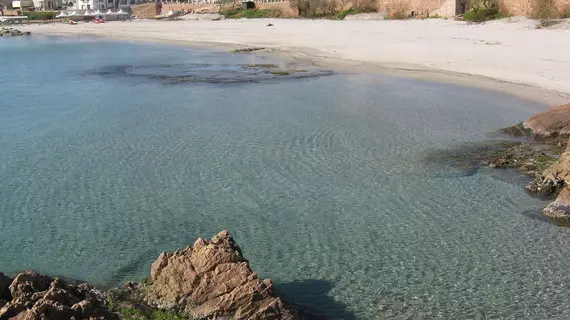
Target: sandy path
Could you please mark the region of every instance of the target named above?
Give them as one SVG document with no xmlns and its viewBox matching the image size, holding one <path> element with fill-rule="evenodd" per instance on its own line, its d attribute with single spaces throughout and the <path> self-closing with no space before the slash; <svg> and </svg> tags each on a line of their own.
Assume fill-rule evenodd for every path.
<svg viewBox="0 0 570 320">
<path fill-rule="evenodd" d="M 567 99 L 570 92 L 570 29 L 536 30 L 530 20 L 518 18 L 510 21 L 496 21 L 480 25 L 472 25 L 460 22 L 437 19 L 402 21 L 340 21 L 318 20 L 271 20 L 275 27 L 265 27 L 269 20 L 183 21 L 148 21 L 116 22 L 97 25 L 89 23 L 72 26 L 63 24 L 32 25 L 21 28 L 37 33 L 98 35 L 122 39 L 173 41 L 178 42 L 204 42 L 279 48 L 280 52 L 322 60 L 343 61 L 353 64 L 357 61 L 379 66 L 419 70 L 433 70 L 474 75 L 520 84 L 529 85 L 560 92 L 560 102 Z M 494 86 L 500 86 L 500 82 L 495 82 Z"/>
</svg>

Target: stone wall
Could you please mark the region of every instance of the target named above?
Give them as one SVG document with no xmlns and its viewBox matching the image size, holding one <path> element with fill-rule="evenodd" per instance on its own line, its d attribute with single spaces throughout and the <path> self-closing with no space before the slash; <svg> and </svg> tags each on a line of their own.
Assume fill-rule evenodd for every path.
<svg viewBox="0 0 570 320">
<path fill-rule="evenodd" d="M 420 17 L 431 16 L 438 15 L 444 17 L 452 17 L 456 15 L 461 14 L 470 9 L 469 0 L 378 0 L 377 4 L 379 11 L 384 11 L 390 16 L 399 11 L 406 12 L 406 16 L 416 16 Z M 537 0 L 499 0 L 499 4 L 502 10 L 510 15 L 519 16 L 531 16 Z M 570 0 L 553 0 L 555 8 L 553 8 L 555 15 L 563 17 L 570 17 Z"/>
<path fill-rule="evenodd" d="M 281 11 L 283 17 L 299 17 L 298 10 L 292 7 L 290 2 L 288 1 L 276 2 L 271 2 L 257 1 L 256 0 L 255 5 L 257 9 L 276 9 Z"/>
<path fill-rule="evenodd" d="M 215 4 L 206 4 L 178 3 L 174 2 L 170 3 L 166 2 L 162 4 L 162 15 L 168 14 L 170 11 L 175 12 L 179 11 L 199 13 L 219 13 L 219 5 Z M 270 10 L 272 9 L 281 10 L 283 17 L 298 17 L 298 11 L 291 6 L 289 1 L 274 2 L 262 1 L 256 1 L 255 4 L 256 8 L 261 9 L 266 9 Z M 137 5 L 132 7 L 133 14 L 140 18 L 152 18 L 156 16 L 154 8 L 154 3 L 148 3 L 146 4 Z"/>
<path fill-rule="evenodd" d="M 406 16 L 424 17 L 437 15 L 443 17 L 451 17 L 463 13 L 463 9 L 470 10 L 469 0 L 377 0 L 377 7 L 379 11 L 385 12 L 390 16 L 400 12 Z M 217 13 L 219 9 L 218 5 L 211 4 L 169 3 L 163 3 L 162 13 L 166 14 L 170 11 L 182 11 L 202 13 Z M 508 13 L 512 15 L 530 16 L 532 13 L 532 9 L 536 0 L 499 0 L 501 8 Z M 254 2 L 257 9 L 277 9 L 281 11 L 284 17 L 298 17 L 298 10 L 292 7 L 290 1 L 270 2 L 270 0 L 259 0 Z M 564 12 L 570 16 L 570 0 L 554 0 L 556 8 L 562 16 Z M 150 18 L 155 16 L 152 9 L 136 9 L 140 6 L 147 6 L 151 4 L 146 4 L 133 7 L 133 12 L 138 16 L 142 18 Z"/>
<path fill-rule="evenodd" d="M 531 15 L 532 11 L 532 0 L 501 0 L 500 2 L 501 10 L 509 14 L 519 16 L 527 16 Z"/>
<path fill-rule="evenodd" d="M 378 0 L 377 5 L 379 11 L 384 11 L 390 16 L 394 16 L 399 14 L 403 14 L 406 16 L 410 16 L 427 17 L 428 15 L 432 16 L 436 14 L 443 17 L 455 16 L 456 6 L 456 0 Z"/>
<path fill-rule="evenodd" d="M 531 16 L 537 0 L 500 0 L 499 3 L 501 10 L 510 15 L 517 16 Z M 554 13 L 560 16 L 569 15 L 570 13 L 570 0 L 554 0 Z"/>
<path fill-rule="evenodd" d="M 132 17 L 133 16 L 135 16 L 142 19 L 146 19 L 153 18 L 157 16 L 157 12 L 156 3 L 144 3 L 146 4 L 142 4 L 131 6 Z"/>
<path fill-rule="evenodd" d="M 164 15 L 171 11 L 175 12 L 180 11 L 200 13 L 217 13 L 219 10 L 219 6 L 215 4 L 201 4 L 179 3 L 163 3 L 162 10 L 162 14 Z"/>
</svg>

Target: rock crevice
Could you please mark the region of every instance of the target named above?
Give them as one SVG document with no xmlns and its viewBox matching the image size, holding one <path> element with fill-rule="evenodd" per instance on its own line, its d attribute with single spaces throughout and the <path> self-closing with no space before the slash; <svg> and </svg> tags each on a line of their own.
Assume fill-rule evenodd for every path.
<svg viewBox="0 0 570 320">
<path fill-rule="evenodd" d="M 260 280 L 255 272 L 249 267 L 249 263 L 243 256 L 241 250 L 228 231 L 223 231 L 209 240 L 200 238 L 192 246 L 173 253 L 162 253 L 152 266 L 150 283 L 148 287 L 145 302 L 156 308 L 177 310 L 189 316 L 199 318 L 266 319 L 299 319 L 297 313 L 274 294 L 272 282 L 268 279 Z"/>
</svg>

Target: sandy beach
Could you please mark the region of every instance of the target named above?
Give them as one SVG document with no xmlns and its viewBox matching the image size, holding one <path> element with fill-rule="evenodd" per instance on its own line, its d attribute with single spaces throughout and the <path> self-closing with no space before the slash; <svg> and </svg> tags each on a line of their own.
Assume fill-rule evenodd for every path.
<svg viewBox="0 0 570 320">
<path fill-rule="evenodd" d="M 517 17 L 480 24 L 469 24 L 464 22 L 438 19 L 395 21 L 345 21 L 268 19 L 209 21 L 159 21 L 145 20 L 99 24 L 88 23 L 76 25 L 56 24 L 30 25 L 20 28 L 35 34 L 100 36 L 114 39 L 173 43 L 188 45 L 220 45 L 228 49 L 247 46 L 266 47 L 269 52 L 286 58 L 313 62 L 323 66 L 335 66 L 346 71 L 367 72 L 379 72 L 467 85 L 497 90 L 553 105 L 567 103 L 570 99 L 570 45 L 570 29 L 563 27 L 552 29 L 536 29 L 536 21 Z M 274 27 L 266 26 L 270 21 Z"/>
</svg>

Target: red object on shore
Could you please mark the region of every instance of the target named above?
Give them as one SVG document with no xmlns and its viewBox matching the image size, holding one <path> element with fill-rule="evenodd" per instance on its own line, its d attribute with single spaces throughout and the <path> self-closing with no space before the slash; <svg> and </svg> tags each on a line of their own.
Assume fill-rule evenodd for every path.
<svg viewBox="0 0 570 320">
<path fill-rule="evenodd" d="M 97 24 L 101 23 L 104 23 L 104 20 L 98 18 L 93 21 Z"/>
</svg>

